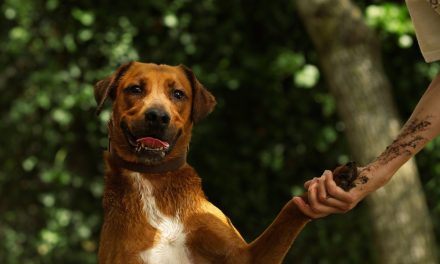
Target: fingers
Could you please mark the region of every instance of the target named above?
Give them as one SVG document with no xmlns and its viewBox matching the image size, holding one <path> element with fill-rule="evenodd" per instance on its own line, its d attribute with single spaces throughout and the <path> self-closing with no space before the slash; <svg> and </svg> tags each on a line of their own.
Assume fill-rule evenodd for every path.
<svg viewBox="0 0 440 264">
<path fill-rule="evenodd" d="M 316 214 L 304 200 L 300 197 L 295 197 L 294 196 L 293 201 L 302 212 L 306 215 L 311 218 L 319 218 L 315 216 L 317 215 Z"/>
<path fill-rule="evenodd" d="M 303 198 L 299 197 L 295 197 L 294 196 L 293 201 L 296 205 L 302 212 L 304 214 L 309 217 L 313 219 L 315 219 L 326 216 L 325 214 L 315 212 L 310 206 L 310 205 L 305 202 Z"/>
<path fill-rule="evenodd" d="M 346 192 L 341 188 L 337 186 L 333 179 L 333 175 L 331 171 L 326 170 L 320 178 L 315 178 L 306 182 L 304 185 L 308 191 L 307 193 L 308 203 L 299 197 L 295 202 L 301 211 L 308 216 L 312 218 L 319 218 L 335 213 L 345 213 L 355 206 L 356 203 L 354 202 L 353 193 Z"/>
<path fill-rule="evenodd" d="M 314 177 L 314 178 L 310 180 L 305 182 L 304 184 L 304 188 L 307 189 L 308 189 L 310 185 L 313 181 L 317 181 L 315 180 L 319 178 Z"/>
<path fill-rule="evenodd" d="M 320 215 L 320 217 L 325 216 L 331 213 L 338 213 L 340 212 L 339 208 L 334 208 L 322 202 L 322 201 L 327 199 L 323 195 L 324 199 L 317 197 L 320 196 L 319 191 L 319 181 L 316 181 L 310 185 L 308 192 L 308 199 L 311 209 L 318 215 Z"/>
<path fill-rule="evenodd" d="M 321 177 L 317 182 L 318 196 L 318 200 L 324 203 L 325 203 L 328 197 L 328 195 L 326 189 L 325 181 L 329 171 L 325 171 L 323 175 Z"/>
<path fill-rule="evenodd" d="M 328 193 L 327 188 L 326 181 L 328 181 L 329 177 L 332 179 L 332 173 L 329 171 L 325 171 L 323 175 L 317 182 L 318 184 L 318 189 L 317 198 L 320 203 L 328 207 L 334 207 L 335 209 L 339 209 L 340 212 L 345 212 L 349 206 L 348 202 L 338 200 L 338 199 L 333 197 Z"/>
<path fill-rule="evenodd" d="M 310 184 L 316 181 L 321 178 L 326 172 L 330 172 L 331 173 L 330 171 L 324 171 L 324 174 L 322 175 L 321 176 L 320 178 L 314 177 L 313 179 L 309 180 L 304 183 L 304 188 L 307 189 L 309 188 Z"/>
<path fill-rule="evenodd" d="M 342 188 L 338 187 L 333 179 L 333 175 L 331 172 L 326 174 L 326 177 L 324 182 L 325 184 L 325 188 L 327 192 L 328 195 L 337 200 L 350 204 L 354 202 L 351 193 L 344 191 Z"/>
</svg>

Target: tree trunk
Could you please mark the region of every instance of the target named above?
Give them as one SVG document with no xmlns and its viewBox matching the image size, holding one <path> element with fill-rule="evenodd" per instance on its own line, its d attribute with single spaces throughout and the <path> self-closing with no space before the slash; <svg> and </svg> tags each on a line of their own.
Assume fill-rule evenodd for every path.
<svg viewBox="0 0 440 264">
<path fill-rule="evenodd" d="M 398 133 L 401 125 L 392 97 L 390 84 L 385 75 L 382 65 L 379 46 L 373 31 L 364 24 L 360 10 L 348 0 L 296 0 L 296 4 L 301 17 L 319 55 L 322 70 L 332 94 L 336 100 L 339 116 L 346 126 L 346 131 L 352 155 L 357 161 L 363 164 L 370 162 L 376 157 L 391 143 Z M 371 195 L 367 199 L 372 218 L 371 222 L 375 235 L 380 263 L 388 264 L 417 263 L 437 263 L 436 250 L 431 221 L 414 160 L 410 161 L 402 167 L 388 184 Z"/>
</svg>

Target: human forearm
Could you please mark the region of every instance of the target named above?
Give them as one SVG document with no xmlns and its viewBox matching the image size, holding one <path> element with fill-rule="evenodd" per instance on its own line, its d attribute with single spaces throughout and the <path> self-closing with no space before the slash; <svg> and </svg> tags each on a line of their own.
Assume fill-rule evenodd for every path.
<svg viewBox="0 0 440 264">
<path fill-rule="evenodd" d="M 427 90 L 418 103 L 411 116 L 405 124 L 395 140 L 383 151 L 379 157 L 362 169 L 361 174 L 365 174 L 371 181 L 370 185 L 373 190 L 377 189 L 386 183 L 394 174 L 398 169 L 417 153 L 430 141 L 440 133 L 440 74 L 435 78 L 431 83 Z"/>
<path fill-rule="evenodd" d="M 340 213 L 348 211 L 352 208 L 361 200 L 370 193 L 385 185 L 392 177 L 398 169 L 417 153 L 430 141 L 440 133 L 440 73 L 432 82 L 418 103 L 411 116 L 405 124 L 395 140 L 373 161 L 369 164 L 359 169 L 358 185 L 349 192 L 345 192 L 335 184 L 330 170 L 323 174 L 320 178 L 316 178 L 305 183 L 305 187 L 308 191 L 309 195 L 308 204 L 297 197 L 295 201 L 300 209 L 306 214 L 313 218 L 318 218 L 333 213 Z"/>
<path fill-rule="evenodd" d="M 404 127 L 404 129 L 414 123 L 425 121 L 427 125 L 425 129 L 421 130 L 419 134 L 423 137 L 429 141 L 435 137 L 440 133 L 440 71 L 431 83 L 426 91 L 418 103 L 410 117 Z"/>
</svg>

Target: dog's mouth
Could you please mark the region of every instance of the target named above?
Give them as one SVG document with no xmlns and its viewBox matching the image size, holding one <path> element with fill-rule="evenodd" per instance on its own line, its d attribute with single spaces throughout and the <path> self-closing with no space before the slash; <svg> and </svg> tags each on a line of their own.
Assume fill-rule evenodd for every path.
<svg viewBox="0 0 440 264">
<path fill-rule="evenodd" d="M 176 136 L 166 136 L 165 133 L 142 131 L 135 133 L 131 132 L 128 126 L 125 122 L 121 122 L 120 126 L 126 139 L 130 146 L 132 151 L 138 155 L 145 156 L 158 156 L 163 157 L 171 151 L 174 145 L 181 133 L 180 129 Z"/>
<path fill-rule="evenodd" d="M 168 142 L 152 137 L 144 137 L 142 138 L 136 139 L 136 152 L 139 152 L 143 150 L 154 151 L 166 151 L 170 148 L 170 144 Z"/>
</svg>

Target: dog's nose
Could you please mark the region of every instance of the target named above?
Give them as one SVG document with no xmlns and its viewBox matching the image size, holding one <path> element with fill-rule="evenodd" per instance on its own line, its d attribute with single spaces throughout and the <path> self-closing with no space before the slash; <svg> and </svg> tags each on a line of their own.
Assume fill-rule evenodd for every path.
<svg viewBox="0 0 440 264">
<path fill-rule="evenodd" d="M 153 109 L 149 109 L 145 114 L 145 119 L 146 121 L 149 125 L 158 127 L 163 128 L 167 127 L 170 122 L 170 117 L 168 113 L 160 109 L 154 108 Z"/>
</svg>

